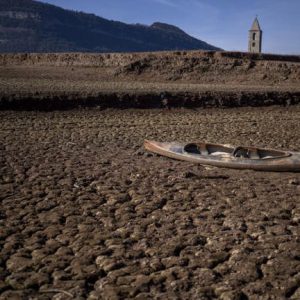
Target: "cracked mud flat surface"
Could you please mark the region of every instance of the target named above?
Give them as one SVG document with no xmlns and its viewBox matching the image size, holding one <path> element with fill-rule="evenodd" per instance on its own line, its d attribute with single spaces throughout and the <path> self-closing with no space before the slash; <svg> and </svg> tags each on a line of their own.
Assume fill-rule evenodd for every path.
<svg viewBox="0 0 300 300">
<path fill-rule="evenodd" d="M 300 150 L 300 106 L 261 108 L 189 110 L 76 110 L 65 112 L 0 112 L 1 123 L 0 136 L 0 198 L 1 202 L 0 223 L 0 299 L 224 299 L 300 299 L 300 173 L 268 173 L 211 168 L 173 160 L 146 153 L 141 146 L 144 138 L 162 140 L 201 140 L 238 145 L 255 145 L 294 150 Z"/>
</svg>

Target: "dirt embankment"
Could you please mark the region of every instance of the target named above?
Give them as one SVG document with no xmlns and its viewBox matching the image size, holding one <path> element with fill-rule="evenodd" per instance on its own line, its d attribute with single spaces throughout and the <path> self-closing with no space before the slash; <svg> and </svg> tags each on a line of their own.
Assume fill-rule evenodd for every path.
<svg viewBox="0 0 300 300">
<path fill-rule="evenodd" d="M 0 108 L 67 108 L 79 106 L 124 107 L 144 107 L 185 106 L 193 107 L 214 106 L 257 106 L 275 104 L 296 104 L 300 102 L 300 56 L 263 55 L 235 52 L 181 52 L 103 54 L 66 53 L 62 54 L 17 54 L 0 55 Z"/>
</svg>

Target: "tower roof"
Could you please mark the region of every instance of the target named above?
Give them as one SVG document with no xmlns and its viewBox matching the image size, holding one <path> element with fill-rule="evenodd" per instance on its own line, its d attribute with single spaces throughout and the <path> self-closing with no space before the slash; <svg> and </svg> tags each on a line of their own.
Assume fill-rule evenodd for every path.
<svg viewBox="0 0 300 300">
<path fill-rule="evenodd" d="M 260 25 L 257 16 L 254 21 L 250 30 L 253 31 L 261 31 Z"/>
</svg>

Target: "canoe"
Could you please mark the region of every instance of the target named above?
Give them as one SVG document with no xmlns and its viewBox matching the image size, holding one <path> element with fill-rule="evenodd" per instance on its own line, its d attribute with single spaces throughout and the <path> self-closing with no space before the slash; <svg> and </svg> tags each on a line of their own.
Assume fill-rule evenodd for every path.
<svg viewBox="0 0 300 300">
<path fill-rule="evenodd" d="M 280 150 L 268 149 L 253 147 L 246 147 L 240 146 L 236 147 L 225 145 L 206 143 L 202 142 L 198 143 L 160 142 L 145 140 L 144 145 L 145 149 L 151 152 L 175 159 L 212 166 L 239 169 L 249 169 L 261 171 L 300 171 L 300 152 L 284 151 Z"/>
</svg>

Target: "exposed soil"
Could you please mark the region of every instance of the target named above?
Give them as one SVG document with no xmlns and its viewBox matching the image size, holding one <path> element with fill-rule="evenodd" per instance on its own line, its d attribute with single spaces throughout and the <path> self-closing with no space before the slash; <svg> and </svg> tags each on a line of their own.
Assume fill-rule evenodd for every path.
<svg viewBox="0 0 300 300">
<path fill-rule="evenodd" d="M 239 145 L 254 145 L 281 149 L 300 150 L 300 106 L 288 107 L 189 110 L 183 109 L 159 110 L 74 110 L 66 112 L 24 112 L 6 111 L 0 112 L 1 125 L 0 134 L 0 299 L 221 299 L 300 299 L 300 173 L 269 173 L 211 168 L 173 160 L 146 153 L 142 147 L 143 139 L 192 141 L 198 140 Z"/>
<path fill-rule="evenodd" d="M 46 109 L 50 110 L 74 108 L 80 106 L 118 107 L 133 108 L 186 107 L 226 107 L 247 106 L 288 105 L 300 103 L 300 56 L 259 55 L 246 53 L 218 52 L 183 52 L 140 53 L 124 54 L 32 54 L 0 55 L 0 109 Z"/>
</svg>

